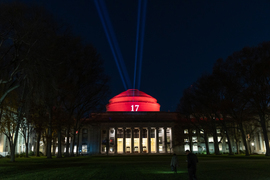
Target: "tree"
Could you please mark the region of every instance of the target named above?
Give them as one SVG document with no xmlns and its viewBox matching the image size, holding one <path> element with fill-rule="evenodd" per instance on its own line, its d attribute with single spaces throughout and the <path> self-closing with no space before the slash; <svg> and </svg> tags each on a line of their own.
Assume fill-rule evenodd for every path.
<svg viewBox="0 0 270 180">
<path fill-rule="evenodd" d="M 56 69 L 55 65 L 60 64 L 54 61 L 50 56 L 52 56 L 52 51 L 57 51 L 58 47 L 56 47 L 54 41 L 57 40 L 57 30 L 59 33 L 59 27 L 48 13 L 42 8 L 34 6 L 29 6 L 19 3 L 1 3 L 0 10 L 0 79 L 0 84 L 5 84 L 5 91 L 0 94 L 0 106 L 8 94 L 17 89 L 18 97 L 20 103 L 16 113 L 18 113 L 14 140 L 14 146 L 10 150 L 15 153 L 15 147 L 22 118 L 22 114 L 24 109 L 25 104 L 28 100 L 28 94 L 33 94 L 36 87 L 41 87 L 40 83 L 44 83 L 45 80 L 54 75 L 52 70 Z M 15 161 L 14 153 L 12 152 L 11 161 Z"/>
</svg>

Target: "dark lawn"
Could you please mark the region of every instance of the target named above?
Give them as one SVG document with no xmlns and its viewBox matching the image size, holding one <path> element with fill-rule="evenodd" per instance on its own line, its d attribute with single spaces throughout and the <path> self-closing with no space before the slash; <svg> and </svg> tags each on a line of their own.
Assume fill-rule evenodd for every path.
<svg viewBox="0 0 270 180">
<path fill-rule="evenodd" d="M 178 179 L 187 180 L 188 178 L 186 166 L 186 156 L 178 156 L 179 163 L 178 172 L 176 175 L 170 169 L 170 162 L 171 156 L 157 155 L 137 155 L 135 156 L 85 156 L 69 158 L 55 159 L 57 158 L 47 159 L 44 157 L 38 158 L 34 157 L 28 158 L 17 158 L 15 163 L 9 162 L 9 159 L 5 158 L 0 159 L 0 179 L 25 179 L 29 180 L 36 179 L 63 179 L 67 180 L 72 179 L 88 179 L 129 180 L 151 180 L 160 179 L 171 180 Z M 242 155 L 230 156 L 226 155 L 218 156 L 210 155 L 212 156 L 198 156 L 199 159 L 197 175 L 199 180 L 270 180 L 270 157 L 255 155 L 250 157 L 240 156 Z"/>
</svg>

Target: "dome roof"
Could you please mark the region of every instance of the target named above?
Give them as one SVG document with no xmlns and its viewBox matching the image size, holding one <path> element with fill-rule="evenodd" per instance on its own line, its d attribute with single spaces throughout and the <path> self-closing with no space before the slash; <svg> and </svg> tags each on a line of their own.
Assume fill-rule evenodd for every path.
<svg viewBox="0 0 270 180">
<path fill-rule="evenodd" d="M 109 100 L 109 104 L 106 105 L 107 112 L 116 111 L 160 111 L 160 105 L 158 104 L 156 99 L 149 95 L 143 92 L 136 89 L 127 89 L 129 90 L 123 92 Z"/>
</svg>

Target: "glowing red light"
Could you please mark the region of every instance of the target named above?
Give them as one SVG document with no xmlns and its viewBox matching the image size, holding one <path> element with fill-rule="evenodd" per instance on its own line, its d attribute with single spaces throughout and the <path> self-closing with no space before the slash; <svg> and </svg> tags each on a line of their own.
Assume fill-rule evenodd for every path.
<svg viewBox="0 0 270 180">
<path fill-rule="evenodd" d="M 149 95 L 143 92 L 136 89 L 130 89 L 124 92 L 123 92 L 116 96 L 111 99 L 110 100 L 106 107 L 108 112 L 113 111 L 127 111 L 134 112 L 139 111 L 137 112 L 146 111 L 160 111 L 160 105 L 158 104 L 156 99 Z"/>
</svg>

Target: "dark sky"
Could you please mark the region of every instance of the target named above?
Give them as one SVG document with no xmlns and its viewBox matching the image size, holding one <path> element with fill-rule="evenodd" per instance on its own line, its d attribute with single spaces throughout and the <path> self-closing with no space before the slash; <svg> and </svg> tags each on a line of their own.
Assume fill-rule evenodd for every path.
<svg viewBox="0 0 270 180">
<path fill-rule="evenodd" d="M 270 0 L 214 0 L 210 1 L 206 0 L 148 0 L 142 65 L 141 86 L 140 90 L 156 98 L 161 106 L 161 111 L 175 111 L 177 105 L 184 89 L 190 86 L 202 73 L 207 72 L 211 73 L 214 62 L 219 58 L 225 58 L 234 52 L 240 50 L 246 46 L 255 46 L 264 41 L 270 41 Z M 35 3 L 44 6 L 58 18 L 71 25 L 75 34 L 81 36 L 85 42 L 93 44 L 101 55 L 104 62 L 105 72 L 111 77 L 110 86 L 112 91 L 110 98 L 126 90 L 125 89 L 120 77 L 109 45 L 93 0 L 21 0 L 22 2 Z M 134 69 L 137 19 L 137 13 L 138 1 L 134 0 L 105 0 L 106 5 L 129 75 L 133 83 L 133 73 Z"/>
</svg>

